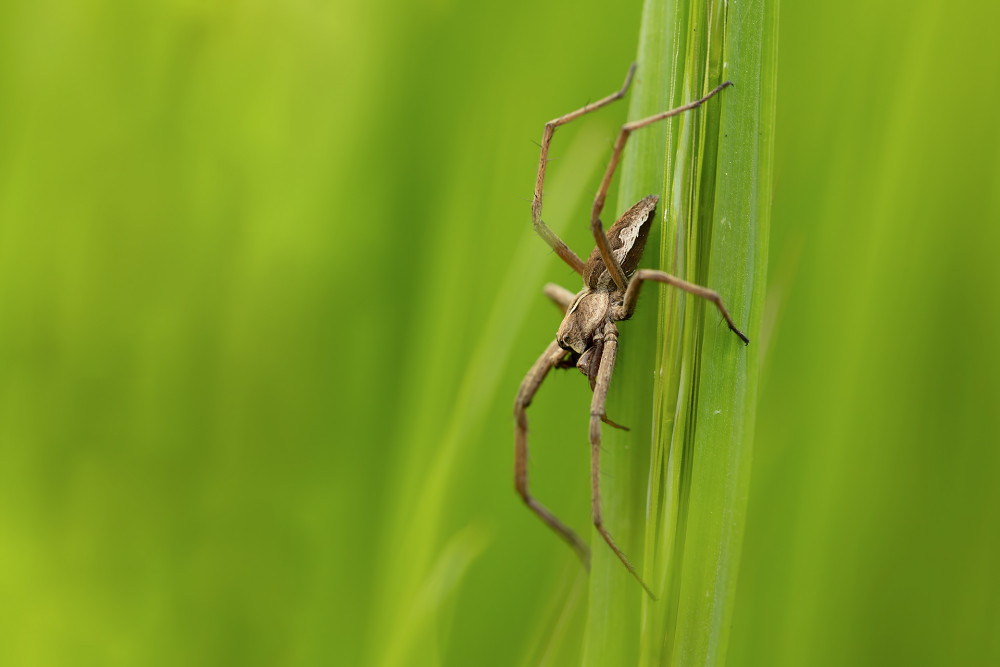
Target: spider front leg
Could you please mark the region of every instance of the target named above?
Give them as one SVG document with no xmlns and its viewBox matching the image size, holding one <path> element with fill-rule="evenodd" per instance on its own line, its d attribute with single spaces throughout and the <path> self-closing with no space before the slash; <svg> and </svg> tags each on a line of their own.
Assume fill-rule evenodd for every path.
<svg viewBox="0 0 1000 667">
<path fill-rule="evenodd" d="M 745 344 L 749 344 L 749 339 L 735 324 L 724 305 L 718 293 L 708 288 L 688 282 L 670 274 L 661 271 L 646 269 L 639 269 L 633 277 L 624 296 L 623 303 L 615 314 L 615 320 L 629 319 L 634 311 L 643 281 L 647 280 L 664 283 L 681 289 L 692 294 L 708 300 L 715 304 L 726 321 L 729 327 Z"/>
<path fill-rule="evenodd" d="M 528 425 L 526 410 L 549 371 L 558 364 L 567 353 L 554 340 L 535 363 L 522 382 L 515 403 L 514 414 L 516 422 L 515 473 L 515 486 L 524 503 L 573 548 L 581 559 L 588 570 L 590 565 L 590 549 L 574 531 L 564 524 L 547 509 L 531 496 L 528 487 L 527 462 L 528 457 L 527 438 Z"/>
<path fill-rule="evenodd" d="M 592 495 L 592 513 L 593 523 L 598 532 L 627 569 L 654 601 L 657 597 L 641 578 L 636 570 L 603 525 L 600 497 L 600 468 L 601 424 L 606 418 L 606 398 L 616 359 L 618 331 L 614 324 L 609 322 L 604 330 L 604 346 L 590 410 L 591 473 Z"/>
<path fill-rule="evenodd" d="M 623 125 L 614 146 L 613 153 L 593 204 L 591 220 L 591 229 L 603 261 L 618 288 L 624 291 L 629 283 L 619 262 L 614 256 L 599 217 L 604 205 L 611 180 L 619 162 L 626 142 L 632 132 L 659 121 L 698 107 L 732 83 L 727 81 L 718 86 L 703 97 L 680 107 L 665 111 L 646 118 Z"/>
<path fill-rule="evenodd" d="M 624 97 L 632 81 L 636 68 L 634 63 L 628 71 L 626 79 L 621 89 L 607 97 L 548 122 L 543 131 L 539 164 L 532 204 L 532 220 L 534 229 L 567 264 L 579 274 L 583 273 L 584 263 L 541 219 L 543 187 L 550 146 L 555 129 L 585 114 L 593 111 Z"/>
</svg>

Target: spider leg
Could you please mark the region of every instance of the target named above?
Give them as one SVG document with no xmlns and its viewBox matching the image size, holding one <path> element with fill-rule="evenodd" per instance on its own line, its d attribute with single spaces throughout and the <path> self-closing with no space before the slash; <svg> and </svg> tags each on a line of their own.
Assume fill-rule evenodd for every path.
<svg viewBox="0 0 1000 667">
<path fill-rule="evenodd" d="M 634 63 L 630 68 L 622 88 L 609 96 L 548 122 L 545 126 L 541 143 L 541 151 L 532 204 L 532 222 L 535 230 L 565 262 L 579 274 L 583 273 L 584 263 L 541 219 L 543 186 L 551 141 L 556 128 L 592 111 L 598 109 L 624 97 L 635 73 L 636 66 Z"/>
<path fill-rule="evenodd" d="M 725 319 L 729 327 L 745 344 L 749 344 L 749 339 L 735 324 L 724 305 L 718 293 L 708 288 L 685 281 L 670 274 L 661 271 L 646 269 L 639 269 L 633 277 L 626 291 L 623 302 L 616 314 L 616 319 L 628 319 L 633 314 L 643 280 L 647 280 L 664 283 L 678 288 L 692 294 L 708 300 L 715 304 Z"/>
<path fill-rule="evenodd" d="M 630 431 L 629 427 L 619 424 L 611 420 L 605 416 L 602 417 L 602 422 L 612 427 L 622 430 L 626 431 Z"/>
<path fill-rule="evenodd" d="M 563 287 L 554 283 L 547 283 L 544 288 L 544 292 L 561 310 L 565 314 L 573 302 L 576 297 L 574 293 Z"/>
<path fill-rule="evenodd" d="M 515 456 L 515 485 L 518 493 L 528 507 L 574 549 L 588 570 L 590 565 L 590 549 L 574 531 L 564 524 L 540 503 L 531 496 L 528 487 L 527 462 L 528 455 L 527 440 L 528 424 L 526 410 L 549 371 L 558 364 L 566 353 L 554 340 L 535 363 L 522 382 L 515 401 L 514 414 L 516 421 Z"/>
<path fill-rule="evenodd" d="M 619 263 L 612 254 L 610 246 L 599 217 L 604 206 L 611 180 L 619 162 L 626 142 L 632 132 L 659 121 L 698 107 L 726 87 L 733 83 L 726 82 L 715 88 L 702 98 L 671 110 L 664 111 L 649 117 L 628 123 L 623 125 L 615 143 L 612 156 L 593 204 L 591 220 L 592 232 L 604 263 L 619 289 L 625 290 L 628 281 Z"/>
<path fill-rule="evenodd" d="M 587 376 L 590 384 L 591 390 L 595 391 L 598 375 L 600 370 L 603 357 L 604 343 L 603 332 L 596 335 L 591 347 L 577 360 L 576 366 L 583 374 Z M 602 421 L 612 427 L 627 431 L 631 430 L 630 429 L 611 420 L 604 415 Z"/>
<path fill-rule="evenodd" d="M 591 406 L 590 419 L 592 508 L 593 524 L 605 541 L 631 574 L 639 583 L 651 598 L 656 599 L 655 595 L 642 579 L 634 567 L 609 534 L 603 524 L 600 499 L 600 470 L 601 422 L 605 420 L 605 408 L 607 394 L 616 359 L 618 329 L 610 322 L 605 330 L 604 348 Z"/>
</svg>

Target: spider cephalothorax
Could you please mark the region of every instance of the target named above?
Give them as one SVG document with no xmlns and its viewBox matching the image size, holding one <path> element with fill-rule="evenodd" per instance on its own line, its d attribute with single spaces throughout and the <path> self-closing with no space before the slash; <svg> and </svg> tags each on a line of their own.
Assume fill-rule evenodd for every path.
<svg viewBox="0 0 1000 667">
<path fill-rule="evenodd" d="M 550 369 L 575 366 L 588 377 L 593 393 L 590 415 L 592 517 L 595 528 L 629 571 L 652 597 L 652 592 L 604 527 L 601 514 L 599 479 L 601 422 L 621 428 L 605 416 L 605 403 L 618 348 L 618 330 L 615 322 L 629 319 L 633 313 L 642 283 L 647 280 L 669 284 L 714 302 L 731 329 L 745 343 L 749 342 L 730 317 L 716 292 L 660 271 L 638 268 L 655 213 L 658 197 L 650 194 L 624 213 L 605 234 L 599 218 L 611 180 L 626 141 L 632 132 L 652 123 L 697 107 L 731 83 L 725 82 L 695 102 L 622 126 L 611 159 L 594 202 L 590 224 L 596 245 L 585 264 L 541 219 L 542 190 L 552 136 L 557 127 L 624 96 L 635 72 L 633 64 L 622 88 L 610 96 L 547 123 L 543 135 L 532 209 L 533 227 L 561 258 L 583 278 L 584 289 L 576 294 L 554 284 L 546 285 L 545 291 L 565 313 L 556 336 L 522 382 L 515 402 L 516 436 L 515 463 L 515 482 L 517 490 L 529 508 L 573 547 L 589 568 L 589 549 L 579 536 L 530 495 L 527 476 L 527 408 Z"/>
</svg>

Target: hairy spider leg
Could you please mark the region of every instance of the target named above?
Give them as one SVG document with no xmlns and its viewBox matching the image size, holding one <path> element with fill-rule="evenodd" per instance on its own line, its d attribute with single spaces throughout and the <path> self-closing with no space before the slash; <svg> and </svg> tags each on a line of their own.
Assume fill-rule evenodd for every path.
<svg viewBox="0 0 1000 667">
<path fill-rule="evenodd" d="M 545 240 L 561 259 L 580 275 L 583 271 L 584 263 L 541 219 L 543 187 L 550 146 L 555 129 L 585 114 L 598 109 L 624 97 L 633 79 L 637 64 L 633 64 L 629 69 L 623 86 L 616 92 L 602 99 L 546 123 L 543 133 L 538 170 L 532 204 L 532 221 L 535 231 Z"/>
<path fill-rule="evenodd" d="M 577 534 L 540 503 L 531 496 L 528 487 L 527 462 L 528 456 L 527 437 L 528 425 L 526 410 L 549 371 L 559 363 L 566 353 L 554 340 L 535 363 L 522 382 L 515 401 L 514 414 L 516 422 L 515 475 L 515 485 L 518 493 L 528 507 L 574 549 L 588 570 L 590 566 L 590 550 Z"/>
<path fill-rule="evenodd" d="M 687 104 L 623 125 L 614 145 L 613 153 L 593 204 L 591 219 L 591 228 L 598 248 L 605 265 L 618 288 L 622 290 L 626 289 L 628 281 L 619 263 L 612 254 L 610 246 L 599 217 L 604 205 L 612 177 L 620 161 L 622 151 L 629 136 L 635 131 L 656 122 L 698 107 L 732 83 L 727 81 L 719 85 L 703 97 Z"/>
<path fill-rule="evenodd" d="M 626 291 L 623 303 L 615 314 L 615 319 L 621 320 L 630 318 L 634 311 L 642 284 L 645 280 L 664 283 L 676 287 L 696 296 L 703 298 L 714 303 L 725 319 L 729 327 L 745 344 L 749 344 L 749 339 L 735 324 L 724 305 L 718 293 L 708 288 L 688 282 L 670 274 L 661 271 L 646 269 L 639 269 L 633 277 Z"/>
<path fill-rule="evenodd" d="M 595 528 L 626 568 L 654 601 L 656 596 L 643 580 L 629 560 L 613 539 L 603 524 L 600 496 L 600 469 L 601 423 L 605 418 L 607 394 L 616 359 L 618 331 L 614 324 L 609 322 L 604 330 L 604 347 L 591 405 L 589 434 L 591 446 L 591 467 L 592 517 Z"/>
</svg>

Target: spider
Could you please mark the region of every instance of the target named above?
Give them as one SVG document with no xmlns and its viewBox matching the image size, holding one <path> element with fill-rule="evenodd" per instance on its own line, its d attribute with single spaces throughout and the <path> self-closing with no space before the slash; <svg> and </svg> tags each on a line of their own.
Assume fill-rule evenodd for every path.
<svg viewBox="0 0 1000 667">
<path fill-rule="evenodd" d="M 530 494 L 527 476 L 527 409 L 550 369 L 575 367 L 588 377 L 593 394 L 590 411 L 592 521 L 597 531 L 631 574 L 652 598 L 656 597 L 608 532 L 602 519 L 599 482 L 599 463 L 602 423 L 627 430 L 606 417 L 606 398 L 616 359 L 619 332 L 615 322 L 629 319 L 633 314 L 643 281 L 663 282 L 710 301 L 718 308 L 731 330 L 747 345 L 750 341 L 736 326 L 716 292 L 657 270 L 637 269 L 658 203 L 657 195 L 647 196 L 626 211 L 605 234 L 600 217 L 611 180 L 628 137 L 635 130 L 700 106 L 732 83 L 723 83 L 698 100 L 622 126 L 593 205 L 590 224 L 596 244 L 585 263 L 541 220 L 543 186 L 549 149 L 556 128 L 625 96 L 637 68 L 633 63 L 620 90 L 594 103 L 550 121 L 545 125 L 532 205 L 532 226 L 563 261 L 583 277 L 584 288 L 577 294 L 550 282 L 543 291 L 563 310 L 564 317 L 555 338 L 537 360 L 521 383 L 515 402 L 515 487 L 526 505 L 575 550 L 585 567 L 589 569 L 590 550 L 580 537 Z"/>
</svg>

